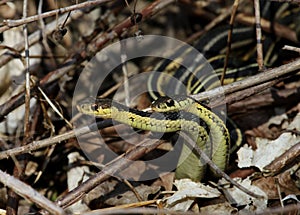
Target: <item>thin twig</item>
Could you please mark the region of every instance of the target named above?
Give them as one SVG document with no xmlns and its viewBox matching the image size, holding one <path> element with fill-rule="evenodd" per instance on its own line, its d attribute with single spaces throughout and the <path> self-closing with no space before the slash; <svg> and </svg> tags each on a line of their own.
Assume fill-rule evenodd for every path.
<svg viewBox="0 0 300 215">
<path fill-rule="evenodd" d="M 233 26 L 239 4 L 239 0 L 235 0 L 232 9 L 232 11 L 230 19 L 230 29 L 228 31 L 227 43 L 226 50 L 226 54 L 224 64 L 223 71 L 220 80 L 222 86 L 224 84 L 224 80 L 226 73 L 226 69 L 227 71 L 229 57 L 231 50 L 232 35 L 233 31 Z"/>
<path fill-rule="evenodd" d="M 141 207 L 130 208 L 125 208 L 121 207 L 122 205 L 119 207 L 115 207 L 99 209 L 90 212 L 86 212 L 85 215 L 99 215 L 103 214 L 108 215 L 116 215 L 116 214 L 120 215 L 125 214 L 123 215 L 130 214 L 138 214 L 136 215 L 143 214 L 147 214 L 160 215 L 164 214 L 173 215 L 199 215 L 199 212 L 185 211 L 184 212 L 176 211 L 168 209 L 157 208 L 151 207 L 142 207 L 144 205 L 141 205 Z M 209 215 L 217 215 L 217 214 L 210 212 Z M 208 215 L 207 213 L 203 213 L 201 212 L 202 215 Z"/>
<path fill-rule="evenodd" d="M 297 52 L 300 54 L 300 48 L 292 46 L 286 45 L 281 49 L 286 50 Z"/>
<path fill-rule="evenodd" d="M 28 31 L 26 23 L 23 27 L 24 38 L 25 46 L 25 103 L 24 124 L 23 129 L 25 134 L 21 144 L 22 146 L 26 145 L 30 137 L 30 125 L 29 121 L 30 113 L 30 75 L 29 66 L 30 68 L 29 59 L 29 52 L 28 35 Z M 11 190 L 11 188 L 8 192 L 8 196 L 7 213 L 8 215 L 15 214 L 18 212 L 19 204 L 19 197 L 15 194 L 15 189 Z M 14 167 L 13 175 L 21 180 L 25 179 L 24 178 L 24 173 L 27 161 L 27 158 L 24 158 L 18 162 L 20 165 Z M 23 5 L 23 18 L 27 18 L 28 1 L 24 0 Z"/>
<path fill-rule="evenodd" d="M 278 174 L 284 169 L 288 169 L 286 168 L 290 167 L 296 163 L 299 162 L 300 154 L 300 142 L 299 142 L 293 146 L 285 152 L 271 162 L 271 163 L 264 167 L 265 173 L 264 175 L 267 176 L 273 176 Z"/>
<path fill-rule="evenodd" d="M 39 0 L 38 9 L 39 21 L 42 33 L 42 43 L 47 53 L 47 54 L 49 57 L 52 64 L 52 66 L 54 66 L 56 65 L 53 54 L 48 44 L 47 40 L 47 36 L 45 32 L 45 24 L 42 18 L 41 17 L 43 4 L 43 0 Z"/>
<path fill-rule="evenodd" d="M 241 90 L 238 91 L 230 94 L 225 97 L 223 101 L 221 100 L 218 101 L 214 100 L 211 104 L 210 102 L 210 107 L 215 107 L 219 105 L 228 104 L 233 104 L 235 103 L 251 96 L 259 93 L 265 90 L 270 88 L 282 80 L 284 80 L 284 78 L 278 78 L 277 80 L 269 81 L 265 83 L 264 83 Z"/>
<path fill-rule="evenodd" d="M 124 81 L 123 80 L 124 86 L 125 99 L 125 103 L 128 107 L 130 103 L 130 99 L 129 86 L 128 77 L 127 62 L 126 45 L 126 40 L 121 40 L 120 42 L 121 48 L 120 46 L 121 52 L 121 57 L 122 69 Z"/>
<path fill-rule="evenodd" d="M 99 128 L 103 128 L 107 127 L 113 123 L 109 120 L 105 120 L 96 124 L 93 124 L 89 126 L 81 127 L 83 128 L 74 129 L 65 133 L 38 141 L 34 141 L 24 146 L 20 147 L 16 147 L 12 149 L 0 152 L 0 160 L 2 159 L 6 159 L 14 155 L 15 156 L 26 153 L 30 153 L 39 149 L 53 145 L 58 143 L 62 143 L 62 142 L 74 137 L 89 133 L 90 132 L 96 129 L 97 129 L 97 124 Z"/>
<path fill-rule="evenodd" d="M 43 90 L 42 90 L 39 86 L 38 89 L 44 98 L 51 107 L 55 113 L 59 115 L 66 123 L 71 129 L 73 128 L 72 124 L 65 118 L 59 109 L 55 106 L 51 100 Z"/>
<path fill-rule="evenodd" d="M 27 24 L 25 24 L 24 27 L 24 35 L 25 41 L 24 39 L 25 45 L 25 60 L 26 64 L 25 75 L 25 108 L 24 127 L 25 141 L 23 144 L 25 145 L 30 136 L 30 125 L 29 121 L 30 113 L 30 101 L 31 97 L 30 86 L 30 74 L 29 67 L 30 69 L 29 46 L 28 35 Z M 26 18 L 27 16 L 27 8 L 28 4 L 27 0 L 24 0 L 23 17 Z"/>
<path fill-rule="evenodd" d="M 40 19 L 43 19 L 48 17 L 55 16 L 58 14 L 62 14 L 67 12 L 81 9 L 98 6 L 105 3 L 112 1 L 113 0 L 95 0 L 93 1 L 89 1 L 78 4 L 72 5 L 67 7 L 54 10 L 38 15 L 36 15 L 29 17 L 17 20 L 4 20 L 3 22 L 6 26 L 11 27 L 15 27 L 28 23 L 36 21 Z"/>
<path fill-rule="evenodd" d="M 260 71 L 263 71 L 264 67 L 263 58 L 262 38 L 261 27 L 260 13 L 260 9 L 259 0 L 254 0 L 255 16 L 255 23 L 256 31 L 257 49 L 257 61 L 259 68 Z"/>
<path fill-rule="evenodd" d="M 142 203 L 143 199 L 135 187 L 126 179 L 124 179 L 123 182 L 124 183 L 127 185 L 134 194 L 136 198 L 137 198 L 140 203 L 141 201 Z"/>
</svg>

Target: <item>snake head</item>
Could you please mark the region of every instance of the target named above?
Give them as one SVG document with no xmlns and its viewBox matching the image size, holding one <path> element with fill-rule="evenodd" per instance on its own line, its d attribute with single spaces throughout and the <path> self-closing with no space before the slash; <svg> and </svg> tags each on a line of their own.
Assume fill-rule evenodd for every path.
<svg viewBox="0 0 300 215">
<path fill-rule="evenodd" d="M 109 99 L 97 99 L 93 101 L 87 100 L 82 102 L 78 105 L 77 106 L 78 111 L 85 114 L 92 115 L 96 117 L 102 118 L 104 119 L 111 118 L 112 108 L 112 101 Z"/>
<path fill-rule="evenodd" d="M 151 106 L 152 110 L 156 112 L 172 112 L 184 110 L 188 107 L 193 103 L 195 102 L 193 99 L 187 96 L 177 95 L 171 97 L 165 96 L 161 97 L 154 101 Z"/>
</svg>

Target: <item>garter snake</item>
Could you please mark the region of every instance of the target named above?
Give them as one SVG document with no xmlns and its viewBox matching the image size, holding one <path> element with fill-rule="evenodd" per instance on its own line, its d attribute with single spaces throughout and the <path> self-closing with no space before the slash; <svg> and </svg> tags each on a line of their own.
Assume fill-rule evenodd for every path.
<svg viewBox="0 0 300 215">
<path fill-rule="evenodd" d="M 97 99 L 94 101 L 89 101 L 83 102 L 77 106 L 78 110 L 82 113 L 105 119 L 110 118 L 114 120 L 128 125 L 134 128 L 156 132 L 170 132 L 183 131 L 190 135 L 199 147 L 206 153 L 211 155 L 212 159 L 220 169 L 224 170 L 225 169 L 228 157 L 228 148 L 230 144 L 230 140 L 228 131 L 224 123 L 214 114 L 207 108 L 189 97 L 176 97 L 176 100 L 166 97 L 162 97 L 152 104 L 152 109 L 161 114 L 153 114 L 129 108 L 121 104 L 109 99 Z M 184 146 L 178 163 L 184 162 L 184 165 L 178 165 L 178 169 L 185 168 L 186 165 L 190 165 L 189 171 L 177 171 L 177 178 L 190 178 L 193 180 L 198 181 L 202 179 L 205 171 L 206 165 L 201 162 L 196 154 L 192 153 L 189 148 Z M 213 141 L 212 149 L 207 141 Z M 196 159 L 199 164 L 194 164 Z M 170 106 L 171 102 L 174 106 Z M 213 138 L 209 139 L 211 135 Z"/>
<path fill-rule="evenodd" d="M 224 60 L 224 52 L 227 40 L 227 33 L 228 27 L 211 31 L 194 46 L 208 59 L 204 64 L 200 64 L 193 69 L 192 74 L 188 74 L 181 64 L 184 55 L 188 54 L 190 50 L 177 50 L 172 57 L 173 61 L 167 60 L 163 61 L 156 66 L 154 70 L 161 71 L 161 74 L 167 73 L 171 76 L 176 77 L 186 87 L 183 92 L 181 89 L 174 87 L 174 83 L 167 77 L 162 76 L 158 73 L 151 75 L 147 83 L 150 96 L 156 101 L 152 104 L 152 109 L 160 114 L 157 115 L 129 108 L 111 100 L 103 99 L 98 99 L 78 105 L 78 110 L 83 113 L 92 115 L 102 118 L 111 118 L 116 121 L 120 122 L 141 130 L 149 130 L 155 132 L 170 132 L 183 131 L 189 134 L 197 144 L 211 159 L 220 169 L 224 170 L 228 160 L 228 151 L 231 144 L 230 135 L 226 125 L 217 114 L 213 113 L 210 109 L 187 96 L 177 96 L 165 97 L 165 95 L 188 95 L 198 93 L 204 90 L 211 89 L 218 86 L 219 77 L 221 73 Z M 233 44 L 232 48 L 239 48 L 250 44 L 251 49 L 243 48 L 245 52 L 250 52 L 242 56 L 246 64 L 235 64 L 233 60 L 229 64 L 229 69 L 226 74 L 225 79 L 225 83 L 230 83 L 251 75 L 257 72 L 258 68 L 256 62 L 250 60 L 255 52 L 255 28 L 244 27 L 233 30 Z M 205 171 L 205 165 L 197 155 L 184 145 L 179 161 L 180 165 L 176 168 L 176 178 L 190 178 L 193 180 L 198 181 L 203 178 Z M 213 66 L 214 72 L 206 75 L 201 74 L 206 69 L 207 62 Z M 270 46 L 269 53 L 273 52 L 274 46 Z M 272 55 L 272 61 L 275 61 Z M 217 53 L 213 52 L 218 49 Z M 265 58 L 267 62 L 269 58 Z"/>
</svg>

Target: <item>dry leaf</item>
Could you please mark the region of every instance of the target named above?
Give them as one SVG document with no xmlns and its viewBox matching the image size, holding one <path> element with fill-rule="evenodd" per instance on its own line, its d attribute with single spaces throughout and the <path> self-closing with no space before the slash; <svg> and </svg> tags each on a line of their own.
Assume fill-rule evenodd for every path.
<svg viewBox="0 0 300 215">
<path fill-rule="evenodd" d="M 82 183 L 88 179 L 89 168 L 86 166 L 77 166 L 72 168 L 67 172 L 67 176 L 68 190 L 72 190 Z M 88 206 L 81 200 L 80 200 L 68 207 L 68 210 L 74 213 L 85 212 L 90 210 Z M 71 165 L 77 161 L 80 160 L 84 160 L 84 158 L 77 152 L 73 152 L 68 155 L 69 163 Z"/>
<path fill-rule="evenodd" d="M 105 201 L 106 204 L 115 206 L 116 205 L 120 205 L 134 203 L 139 201 L 134 193 L 130 190 L 120 194 L 116 195 L 115 196 L 110 198 Z M 138 193 L 141 196 L 142 200 L 148 200 L 148 196 L 151 194 L 155 194 L 160 190 L 160 186 L 153 186 L 155 185 L 150 186 L 144 185 L 143 184 L 136 187 L 135 188 L 135 189 Z"/>
<path fill-rule="evenodd" d="M 226 190 L 232 197 L 237 205 L 238 206 L 244 206 L 244 210 L 249 211 L 253 211 L 265 209 L 267 206 L 267 195 L 258 187 L 254 185 L 252 185 L 252 183 L 248 178 L 237 182 L 239 183 L 246 188 L 251 191 L 259 195 L 265 196 L 265 198 L 261 199 L 250 196 L 244 192 L 235 187 L 229 188 Z M 223 180 L 225 179 L 220 179 Z"/>
<path fill-rule="evenodd" d="M 238 152 L 238 166 L 241 168 L 255 166 L 263 171 L 264 167 L 271 163 L 272 161 L 300 141 L 300 136 L 289 132 L 290 133 L 283 133 L 275 140 L 271 140 L 260 138 L 256 138 L 256 142 L 257 148 L 255 151 L 250 147 L 246 145 L 241 148 Z M 287 129 L 291 130 L 295 129 L 296 130 L 300 130 L 300 114 L 297 114 L 294 119 L 287 128 Z"/>
<path fill-rule="evenodd" d="M 175 192 L 171 197 L 167 197 L 166 200 L 166 207 L 173 209 L 171 210 L 182 211 L 187 211 L 195 201 L 195 198 L 215 198 L 220 196 L 221 194 L 218 190 L 207 185 L 205 185 L 199 182 L 194 182 L 189 179 L 182 179 L 180 180 L 175 180 L 174 184 L 177 188 L 179 190 Z"/>
</svg>

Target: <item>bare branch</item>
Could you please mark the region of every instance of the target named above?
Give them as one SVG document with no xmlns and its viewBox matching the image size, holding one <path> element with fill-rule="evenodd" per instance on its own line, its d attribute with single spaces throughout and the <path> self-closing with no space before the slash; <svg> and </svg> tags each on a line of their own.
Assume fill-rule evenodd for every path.
<svg viewBox="0 0 300 215">
<path fill-rule="evenodd" d="M 95 0 L 93 1 L 89 1 L 78 4 L 72 5 L 68 7 L 62 8 L 55 10 L 50 11 L 45 13 L 29 17 L 17 20 L 4 20 L 3 22 L 6 26 L 11 27 L 16 27 L 24 24 L 33 22 L 39 20 L 37 19 L 41 19 L 57 15 L 58 14 L 63 14 L 70 11 L 82 9 L 99 5 L 112 1 L 113 0 Z"/>
<path fill-rule="evenodd" d="M 33 202 L 38 205 L 42 208 L 54 214 L 59 215 L 63 215 L 65 214 L 64 210 L 59 207 L 35 190 L 30 186 L 21 181 L 14 177 L 0 170 L 0 182 L 11 189 L 19 195 Z"/>
</svg>

